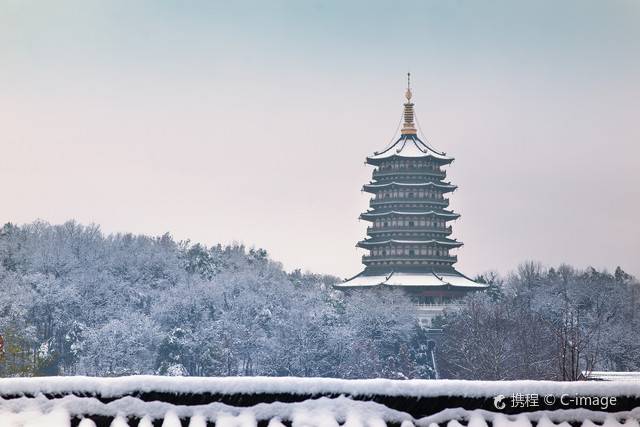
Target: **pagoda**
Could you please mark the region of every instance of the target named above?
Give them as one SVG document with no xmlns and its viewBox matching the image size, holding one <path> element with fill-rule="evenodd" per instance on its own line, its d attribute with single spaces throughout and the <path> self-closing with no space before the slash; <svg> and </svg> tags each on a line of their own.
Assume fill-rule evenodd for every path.
<svg viewBox="0 0 640 427">
<path fill-rule="evenodd" d="M 366 164 L 374 166 L 371 182 L 363 186 L 363 191 L 371 193 L 370 208 L 360 215 L 360 219 L 370 222 L 366 238 L 355 245 L 369 252 L 361 258 L 365 267 L 363 272 L 335 286 L 342 289 L 365 288 L 386 286 L 405 289 L 416 304 L 421 323 L 429 323 L 449 305 L 468 292 L 487 287 L 475 282 L 454 268 L 457 258 L 452 252 L 464 244 L 451 237 L 452 227 L 448 224 L 461 216 L 448 209 L 449 203 L 447 195 L 458 188 L 445 180 L 446 172 L 443 168 L 451 164 L 454 159 L 435 149 L 419 138 L 414 119 L 414 108 L 409 78 L 403 115 L 404 121 L 399 137 L 385 149 L 366 158 Z"/>
</svg>

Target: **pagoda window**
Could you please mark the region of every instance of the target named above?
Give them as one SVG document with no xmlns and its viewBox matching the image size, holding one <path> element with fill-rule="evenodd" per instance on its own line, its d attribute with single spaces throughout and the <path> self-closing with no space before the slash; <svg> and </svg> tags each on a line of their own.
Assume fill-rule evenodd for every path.
<svg viewBox="0 0 640 427">
<path fill-rule="evenodd" d="M 414 221 L 409 221 L 409 226 L 412 227 L 414 226 Z"/>
<path fill-rule="evenodd" d="M 412 256 L 416 255 L 415 254 L 414 250 L 412 249 L 409 250 L 409 255 Z"/>
<path fill-rule="evenodd" d="M 426 248 L 422 247 L 420 250 L 420 254 L 422 255 L 426 255 L 427 253 Z"/>
</svg>

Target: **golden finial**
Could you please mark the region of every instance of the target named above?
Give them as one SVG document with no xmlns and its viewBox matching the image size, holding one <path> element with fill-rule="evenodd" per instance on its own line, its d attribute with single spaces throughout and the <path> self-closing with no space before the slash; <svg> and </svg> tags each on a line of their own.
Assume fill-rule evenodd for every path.
<svg viewBox="0 0 640 427">
<path fill-rule="evenodd" d="M 405 95 L 407 101 L 404 105 L 404 122 L 403 127 L 401 130 L 401 135 L 416 135 L 417 131 L 414 124 L 414 111 L 413 106 L 415 105 L 411 102 L 412 94 L 410 84 L 410 73 L 407 73 L 407 89 Z"/>
<path fill-rule="evenodd" d="M 405 93 L 405 96 L 408 102 L 410 102 L 412 95 L 410 84 L 410 73 L 411 72 L 407 73 L 407 89 Z"/>
</svg>

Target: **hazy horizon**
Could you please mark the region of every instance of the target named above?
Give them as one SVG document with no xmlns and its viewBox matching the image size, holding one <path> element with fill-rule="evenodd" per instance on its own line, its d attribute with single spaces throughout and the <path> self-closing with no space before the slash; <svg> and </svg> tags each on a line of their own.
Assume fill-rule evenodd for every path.
<svg viewBox="0 0 640 427">
<path fill-rule="evenodd" d="M 350 277 L 363 269 L 355 243 L 365 237 L 366 222 L 357 219 L 368 206 L 368 195 L 359 191 L 372 176 L 363 159 L 388 145 L 400 118 L 407 71 L 411 71 L 417 117 L 431 144 L 456 158 L 446 178 L 459 187 L 451 196 L 451 208 L 463 216 L 453 223 L 453 237 L 464 242 L 456 267 L 468 276 L 495 269 L 504 274 L 526 260 L 613 269 L 618 266 L 640 277 L 640 167 L 640 25 L 640 1 L 592 2 L 428 2 L 224 3 L 199 1 L 182 4 L 164 1 L 90 3 L 78 1 L 40 2 L 0 0 L 0 222 L 27 223 L 39 218 L 55 224 L 70 220 L 99 224 L 105 233 L 126 232 L 159 235 L 169 231 L 175 238 L 210 244 L 237 242 L 264 248 L 285 267 Z"/>
</svg>

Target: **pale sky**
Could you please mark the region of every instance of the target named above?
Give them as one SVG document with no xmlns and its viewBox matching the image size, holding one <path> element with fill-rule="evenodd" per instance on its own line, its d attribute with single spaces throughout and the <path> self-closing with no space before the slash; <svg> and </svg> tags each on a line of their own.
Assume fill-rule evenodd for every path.
<svg viewBox="0 0 640 427">
<path fill-rule="evenodd" d="M 401 115 L 406 71 L 412 71 L 416 113 L 423 130 L 435 147 L 455 157 L 447 177 L 460 188 L 453 194 L 451 207 L 463 215 L 454 225 L 454 236 L 465 243 L 456 266 L 468 276 L 494 269 L 504 273 L 526 260 L 613 269 L 617 265 L 640 276 L 640 1 L 505 1 L 327 2 L 97 1 L 48 1 L 0 0 L 0 222 L 27 223 L 39 218 L 57 224 L 69 219 L 100 224 L 104 232 L 129 232 L 159 235 L 168 231 L 176 238 L 212 244 L 236 241 L 264 248 L 286 267 L 351 277 L 362 269 L 355 243 L 364 237 L 367 223 L 356 218 L 368 205 L 368 194 L 359 192 L 373 170 L 363 164 L 366 156 L 388 145 Z"/>
</svg>

